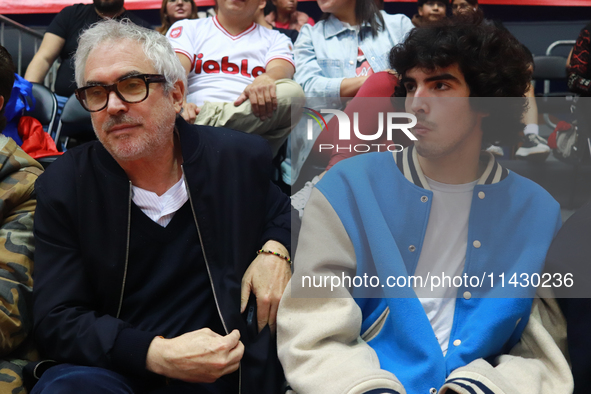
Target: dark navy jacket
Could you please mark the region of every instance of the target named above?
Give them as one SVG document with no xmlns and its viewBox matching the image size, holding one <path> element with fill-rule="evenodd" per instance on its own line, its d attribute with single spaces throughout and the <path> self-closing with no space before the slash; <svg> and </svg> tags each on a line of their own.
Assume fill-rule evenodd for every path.
<svg viewBox="0 0 591 394">
<path fill-rule="evenodd" d="M 62 362 L 106 368 L 124 373 L 145 374 L 146 353 L 154 334 L 137 330 L 118 318 L 124 293 L 128 251 L 131 198 L 131 183 L 123 170 L 98 141 L 70 150 L 50 167 L 36 184 L 38 203 L 35 220 L 36 251 L 35 255 L 34 334 L 43 356 Z M 183 157 L 183 169 L 193 211 L 220 316 L 227 332 L 237 328 L 246 347 L 240 370 L 242 393 L 276 393 L 281 373 L 276 360 L 275 343 L 267 328 L 254 337 L 248 334 L 245 322 L 240 313 L 240 287 L 242 276 L 264 242 L 273 238 L 290 248 L 290 200 L 270 181 L 271 151 L 262 138 L 226 129 L 191 125 L 181 120 L 176 120 Z"/>
</svg>

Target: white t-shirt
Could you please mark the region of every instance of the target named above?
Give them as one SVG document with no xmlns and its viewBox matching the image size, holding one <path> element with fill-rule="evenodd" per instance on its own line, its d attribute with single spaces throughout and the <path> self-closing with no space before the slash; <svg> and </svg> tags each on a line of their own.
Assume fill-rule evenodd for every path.
<svg viewBox="0 0 591 394">
<path fill-rule="evenodd" d="M 163 194 L 159 196 L 155 193 L 132 185 L 133 195 L 132 200 L 150 219 L 164 227 L 168 225 L 177 211 L 181 208 L 188 199 L 188 195 L 183 176 L 179 181 Z"/>
<path fill-rule="evenodd" d="M 427 228 L 415 274 L 425 279 L 428 273 L 441 277 L 442 273 L 450 277 L 462 275 L 465 263 L 468 233 L 469 216 L 474 187 L 478 181 L 457 185 L 444 184 L 427 178 L 427 182 L 433 193 L 431 208 Z M 430 293 L 430 289 L 414 288 L 429 319 L 444 355 L 446 354 L 454 317 L 457 288 L 440 288 L 438 292 Z"/>
<path fill-rule="evenodd" d="M 191 71 L 188 76 L 188 93 L 187 100 L 200 106 L 206 101 L 215 102 L 234 102 L 244 90 L 246 86 L 252 83 L 257 76 L 264 72 L 267 65 L 271 60 L 278 59 L 286 60 L 296 67 L 293 58 L 293 47 L 290 39 L 277 31 L 271 30 L 254 23 L 246 30 L 235 36 L 229 33 L 219 22 L 217 16 L 211 18 L 191 20 L 187 19 L 179 21 L 172 25 L 167 34 L 168 38 L 176 52 L 183 54 L 191 60 Z"/>
</svg>

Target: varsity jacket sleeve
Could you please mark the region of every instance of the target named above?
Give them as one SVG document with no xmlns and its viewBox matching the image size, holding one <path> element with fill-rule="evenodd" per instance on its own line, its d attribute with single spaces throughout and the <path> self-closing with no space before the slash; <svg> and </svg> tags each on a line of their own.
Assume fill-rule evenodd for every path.
<svg viewBox="0 0 591 394">
<path fill-rule="evenodd" d="M 568 85 L 570 90 L 576 93 L 587 95 L 591 92 L 591 73 L 589 68 L 591 44 L 591 34 L 590 29 L 591 25 L 587 25 L 580 33 L 573 50 L 569 67 L 568 68 Z"/>
<path fill-rule="evenodd" d="M 330 286 L 317 288 L 303 288 L 302 281 L 305 276 L 355 275 L 356 261 L 353 246 L 337 214 L 322 193 L 314 188 L 307 205 L 298 242 L 297 258 L 294 274 L 284 293 L 279 307 L 277 323 L 278 353 L 288 382 L 292 389 L 299 394 L 316 393 L 330 394 L 393 393 L 405 393 L 404 388 L 393 374 L 381 369 L 376 352 L 361 338 L 362 312 L 347 288 L 336 288 L 332 292 Z"/>
<path fill-rule="evenodd" d="M 566 351 L 566 322 L 554 298 L 541 298 L 535 297 L 528 322 L 519 342 L 512 349 L 509 354 L 499 356 L 490 363 L 482 359 L 478 359 L 463 367 L 457 369 L 450 374 L 439 394 L 444 394 L 449 390 L 462 394 L 484 393 L 499 394 L 541 394 L 572 393 L 573 387 L 573 378 L 568 364 L 564 355 Z"/>
<path fill-rule="evenodd" d="M 323 75 L 323 71 L 318 62 L 314 45 L 313 37 L 312 26 L 305 24 L 301 29 L 294 47 L 295 63 L 296 72 L 294 76 L 294 80 L 301 85 L 306 95 L 317 97 L 340 97 L 340 87 L 341 83 L 344 78 L 329 78 Z"/>
</svg>

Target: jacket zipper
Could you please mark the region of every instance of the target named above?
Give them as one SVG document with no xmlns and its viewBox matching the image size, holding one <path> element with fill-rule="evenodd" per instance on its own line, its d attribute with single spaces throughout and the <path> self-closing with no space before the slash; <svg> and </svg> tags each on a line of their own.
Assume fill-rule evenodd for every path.
<svg viewBox="0 0 591 394">
<path fill-rule="evenodd" d="M 130 180 L 129 183 L 128 206 L 127 234 L 126 251 L 123 280 L 122 282 L 120 298 L 119 304 L 116 316 L 116 318 L 119 318 L 121 312 L 123 300 L 127 274 L 129 258 L 130 233 L 131 219 L 131 214 L 132 192 L 132 184 Z"/>
<path fill-rule="evenodd" d="M 181 165 L 182 175 L 184 180 L 189 202 L 190 204 L 193 217 L 196 226 L 204 260 L 208 274 L 210 283 L 212 290 L 216 307 L 226 334 L 230 334 L 229 333 L 227 326 L 221 311 L 212 278 L 206 254 L 204 249 L 204 245 L 200 229 L 196 215 L 190 191 L 188 185 L 184 170 L 184 166 Z M 238 393 L 241 394 L 241 362 L 239 365 L 239 389 Z"/>
<path fill-rule="evenodd" d="M 181 166 L 184 181 L 194 220 L 197 230 L 200 243 L 202 248 L 202 252 L 207 270 L 217 310 L 227 336 L 228 332 L 229 333 L 225 322 L 221 312 L 212 279 L 209 266 L 205 252 L 199 225 L 196 216 L 187 180 L 184 171 L 184 167 Z M 123 281 L 122 282 L 120 299 L 116 318 L 119 318 L 122 307 L 125 286 L 128 266 L 130 237 L 131 215 L 132 189 L 132 184 L 129 180 L 128 217 L 127 224 L 127 233 L 126 252 Z M 239 368 L 239 394 L 241 393 L 241 362 Z"/>
</svg>

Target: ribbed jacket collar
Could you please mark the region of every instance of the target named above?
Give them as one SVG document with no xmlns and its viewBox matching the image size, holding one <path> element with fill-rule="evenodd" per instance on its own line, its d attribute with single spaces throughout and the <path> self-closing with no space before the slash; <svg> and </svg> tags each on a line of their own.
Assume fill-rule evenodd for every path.
<svg viewBox="0 0 591 394">
<path fill-rule="evenodd" d="M 395 154 L 394 159 L 400 171 L 408 180 L 416 185 L 425 189 L 430 190 L 429 186 L 420 166 L 416 150 L 413 144 L 402 151 Z M 480 161 L 487 163 L 486 168 L 479 180 L 477 185 L 488 185 L 497 183 L 506 178 L 509 172 L 497 162 L 491 153 L 485 151 L 481 152 Z"/>
</svg>

